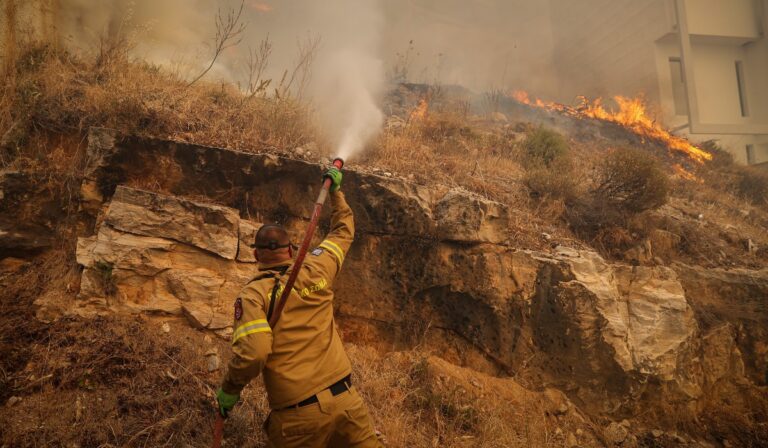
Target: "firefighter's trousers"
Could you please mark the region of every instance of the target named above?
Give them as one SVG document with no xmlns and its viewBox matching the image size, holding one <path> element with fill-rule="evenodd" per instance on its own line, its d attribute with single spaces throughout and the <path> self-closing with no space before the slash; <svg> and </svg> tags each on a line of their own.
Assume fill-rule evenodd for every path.
<svg viewBox="0 0 768 448">
<path fill-rule="evenodd" d="M 269 440 L 269 446 L 277 448 L 308 447 L 354 447 L 359 448 L 382 447 L 376 436 L 367 408 L 354 386 L 337 396 L 332 395 L 329 389 L 317 393 L 318 402 L 298 408 L 289 408 L 272 411 L 264 424 Z"/>
</svg>

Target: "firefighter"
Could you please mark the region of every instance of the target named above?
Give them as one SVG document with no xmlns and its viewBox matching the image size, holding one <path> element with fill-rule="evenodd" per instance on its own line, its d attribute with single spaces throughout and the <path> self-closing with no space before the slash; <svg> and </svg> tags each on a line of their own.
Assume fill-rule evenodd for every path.
<svg viewBox="0 0 768 448">
<path fill-rule="evenodd" d="M 332 206 L 331 229 L 325 240 L 308 254 L 282 312 L 272 329 L 268 322 L 292 266 L 293 249 L 287 231 L 279 225 L 263 225 L 257 233 L 254 246 L 259 266 L 259 274 L 243 288 L 235 303 L 232 343 L 233 355 L 217 395 L 220 413 L 225 417 L 239 400 L 241 390 L 262 372 L 271 410 L 264 425 L 271 446 L 280 447 L 381 447 L 366 406 L 352 383 L 351 366 L 336 327 L 333 314 L 333 286 L 354 236 L 354 222 L 352 213 L 340 188 L 343 173 L 332 167 L 323 176 L 331 179 L 330 197 Z"/>
</svg>

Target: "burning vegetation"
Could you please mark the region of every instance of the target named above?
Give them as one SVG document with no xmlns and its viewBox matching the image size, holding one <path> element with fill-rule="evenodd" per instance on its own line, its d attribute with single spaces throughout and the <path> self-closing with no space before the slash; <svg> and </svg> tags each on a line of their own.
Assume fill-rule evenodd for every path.
<svg viewBox="0 0 768 448">
<path fill-rule="evenodd" d="M 604 106 L 601 97 L 591 101 L 585 97 L 579 97 L 580 105 L 573 107 L 557 103 L 544 101 L 538 98 L 532 101 L 527 92 L 518 90 L 512 93 L 512 97 L 520 103 L 555 111 L 578 118 L 592 118 L 616 123 L 630 130 L 638 135 L 661 142 L 668 146 L 670 150 L 682 152 L 695 161 L 701 163 L 712 159 L 712 155 L 706 151 L 693 145 L 686 139 L 673 135 L 648 115 L 646 104 L 641 97 L 629 98 L 622 96 L 617 96 L 613 98 L 618 106 L 618 111 L 607 110 Z"/>
</svg>

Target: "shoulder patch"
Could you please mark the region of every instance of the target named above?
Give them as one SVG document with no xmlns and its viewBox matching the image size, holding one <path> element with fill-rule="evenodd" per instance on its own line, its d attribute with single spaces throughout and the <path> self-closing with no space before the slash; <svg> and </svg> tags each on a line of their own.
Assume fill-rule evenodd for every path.
<svg viewBox="0 0 768 448">
<path fill-rule="evenodd" d="M 234 318 L 235 320 L 239 320 L 242 316 L 243 312 L 242 302 L 241 298 L 237 298 L 234 304 Z"/>
<path fill-rule="evenodd" d="M 322 254 L 324 251 L 324 249 L 319 247 L 318 247 L 313 250 L 312 250 L 311 254 L 314 256 L 318 256 Z"/>
</svg>

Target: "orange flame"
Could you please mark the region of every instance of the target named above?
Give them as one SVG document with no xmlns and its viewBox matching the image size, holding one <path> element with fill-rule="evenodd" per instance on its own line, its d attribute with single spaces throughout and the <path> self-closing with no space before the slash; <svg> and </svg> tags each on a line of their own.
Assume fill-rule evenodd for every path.
<svg viewBox="0 0 768 448">
<path fill-rule="evenodd" d="M 524 104 L 553 110 L 579 118 L 588 117 L 616 123 L 639 135 L 651 138 L 664 142 L 670 149 L 684 153 L 697 162 L 702 163 L 713 158 L 711 154 L 693 145 L 684 138 L 672 135 L 659 124 L 648 116 L 643 98 L 629 98 L 615 95 L 614 100 L 619 107 L 619 111 L 609 111 L 604 108 L 600 98 L 590 102 L 586 97 L 579 97 L 582 104 L 575 108 L 554 102 L 545 102 L 537 99 L 533 102 L 525 91 L 514 91 L 511 96 L 517 101 Z"/>
<path fill-rule="evenodd" d="M 413 122 L 414 121 L 420 121 L 426 118 L 428 110 L 429 105 L 428 101 L 424 98 L 420 99 L 418 104 L 411 112 L 409 116 L 409 121 Z"/>
</svg>

